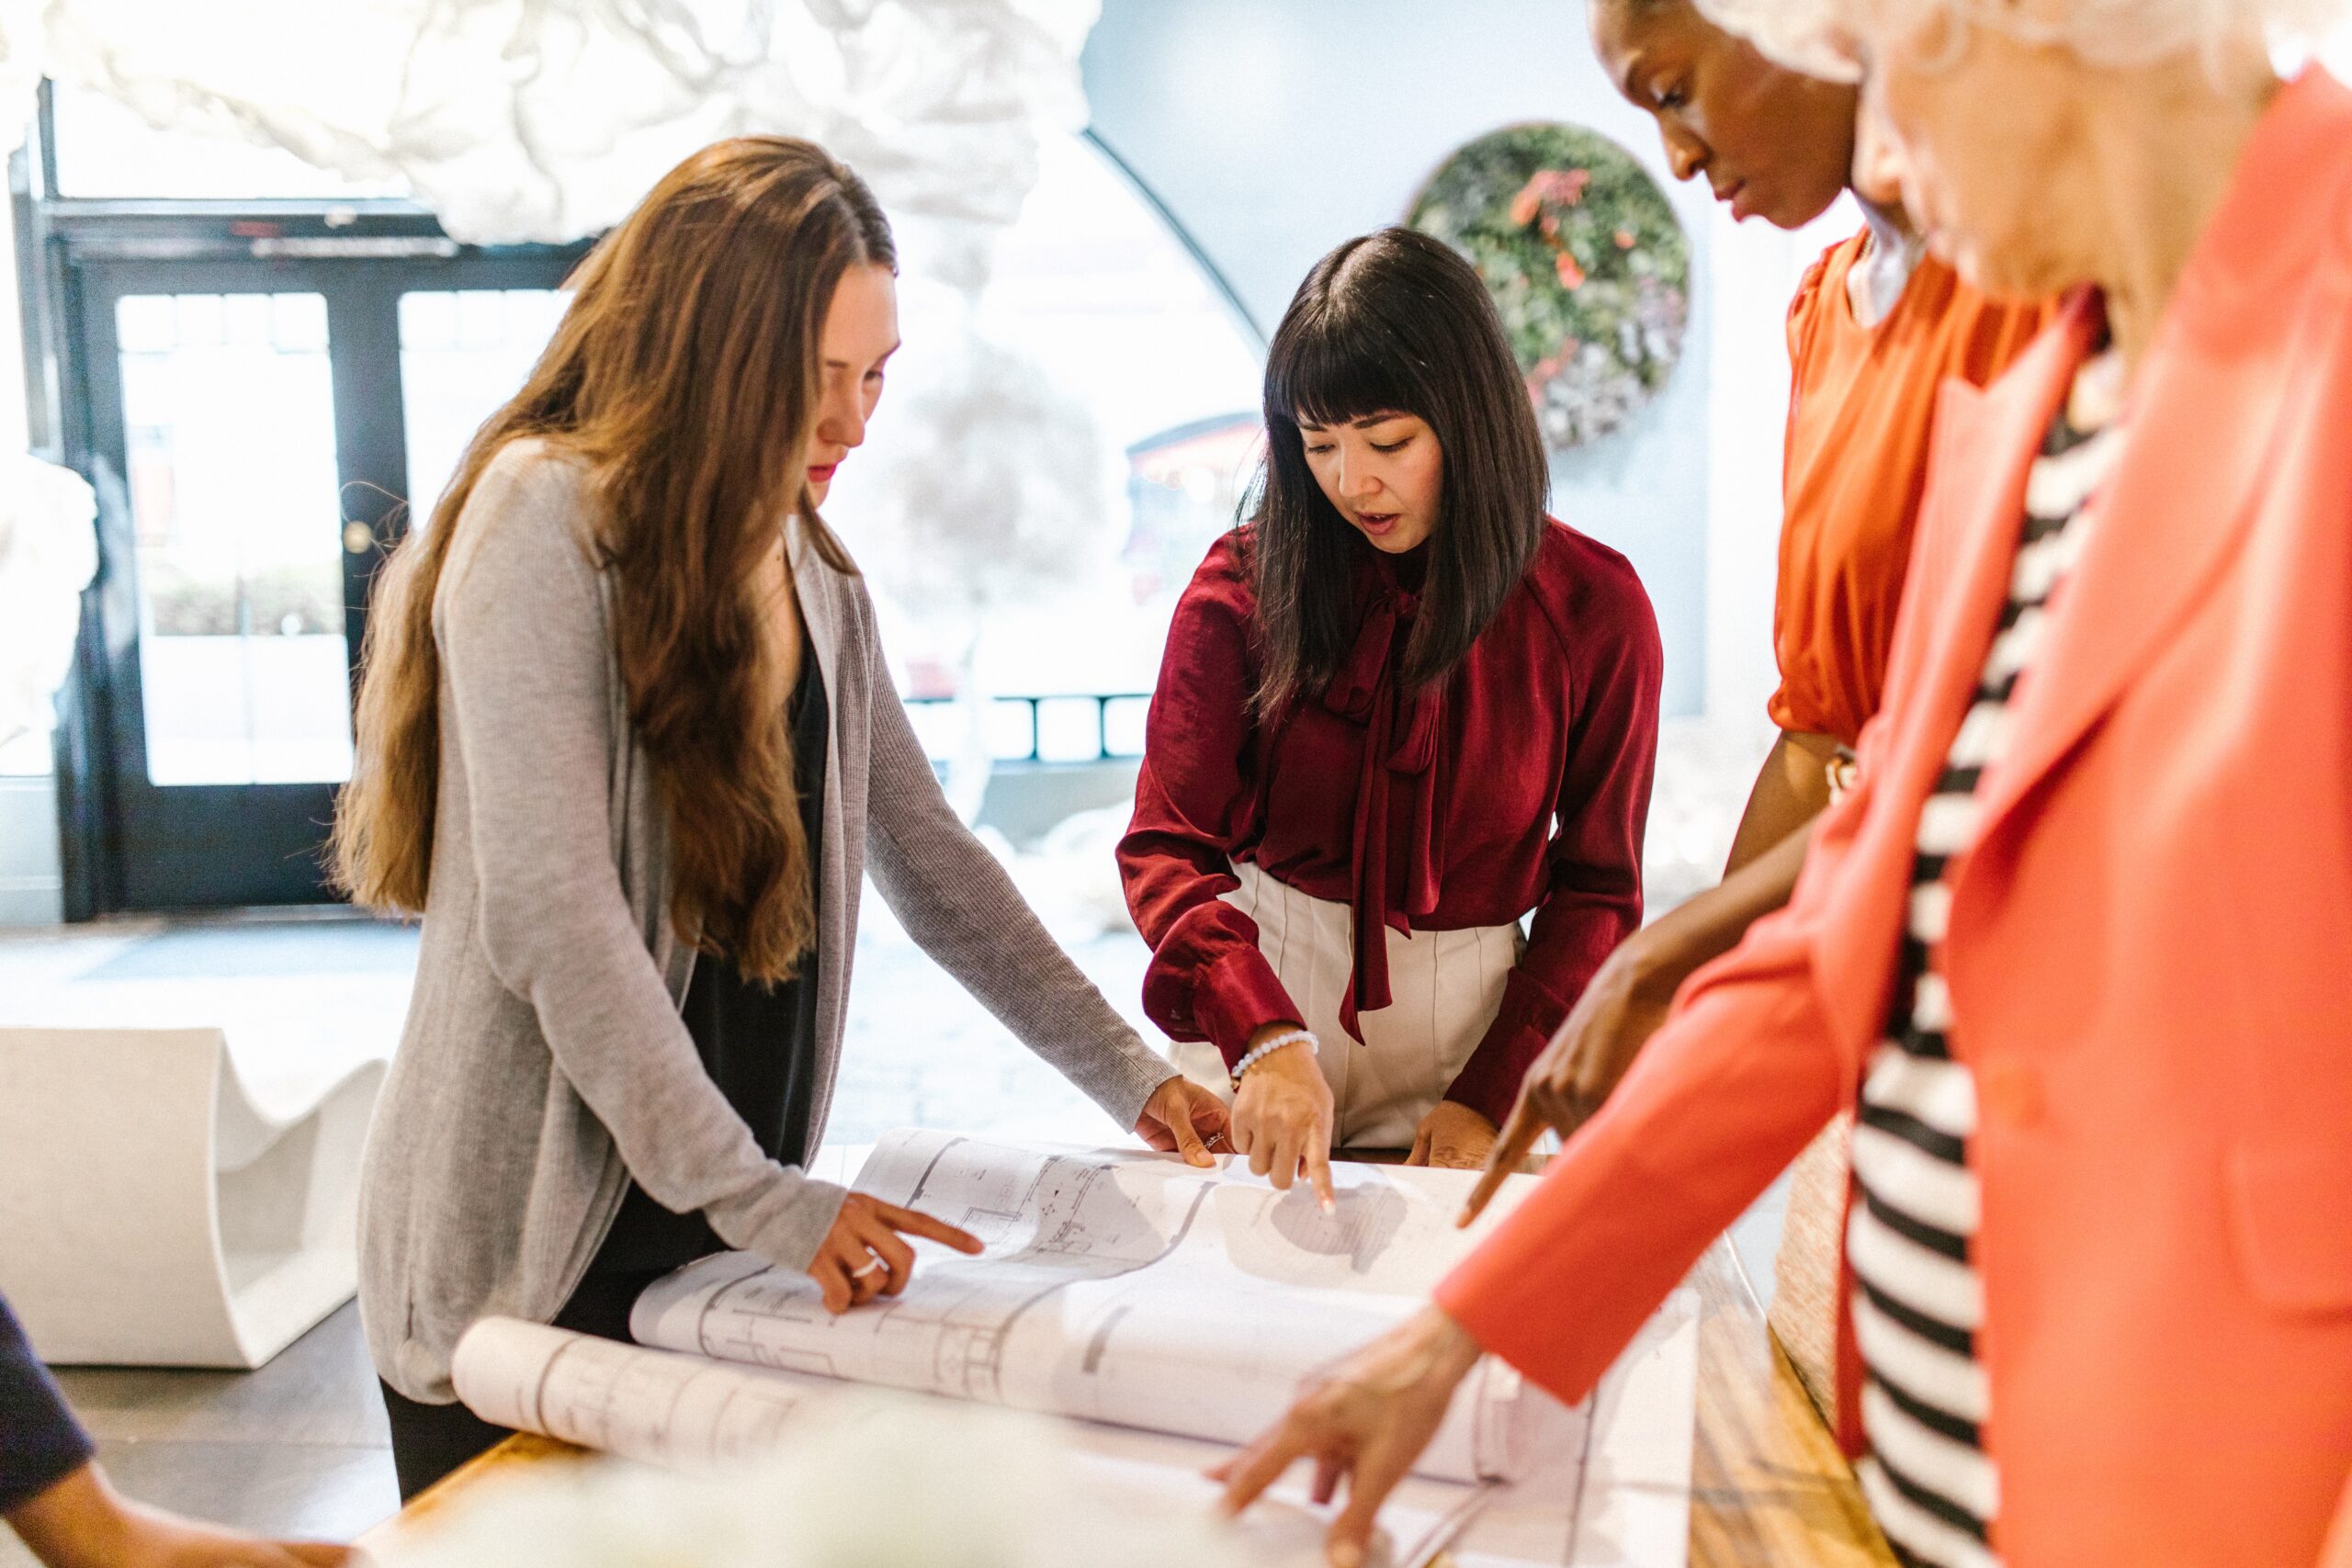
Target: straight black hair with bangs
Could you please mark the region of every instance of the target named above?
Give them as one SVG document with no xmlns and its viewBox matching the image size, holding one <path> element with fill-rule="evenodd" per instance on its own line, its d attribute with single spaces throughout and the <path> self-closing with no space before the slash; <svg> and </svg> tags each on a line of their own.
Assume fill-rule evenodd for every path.
<svg viewBox="0 0 2352 1568">
<path fill-rule="evenodd" d="M 1407 228 L 1389 228 L 1346 243 L 1319 261 L 1300 288 L 1271 343 L 1263 392 L 1269 451 L 1254 488 L 1245 536 L 1262 657 L 1256 711 L 1269 716 L 1299 694 L 1321 690 L 1338 671 L 1354 632 L 1351 591 L 1361 553 L 1373 547 L 1325 497 L 1306 461 L 1300 422 L 1326 427 L 1378 413 L 1407 412 L 1429 423 L 1442 451 L 1442 511 L 1430 542 L 1426 578 L 1399 677 L 1408 692 L 1442 679 L 1467 651 L 1526 571 L 1542 538 L 1549 491 L 1548 466 L 1529 396 L 1487 292 L 1473 267 L 1443 243 Z"/>
</svg>

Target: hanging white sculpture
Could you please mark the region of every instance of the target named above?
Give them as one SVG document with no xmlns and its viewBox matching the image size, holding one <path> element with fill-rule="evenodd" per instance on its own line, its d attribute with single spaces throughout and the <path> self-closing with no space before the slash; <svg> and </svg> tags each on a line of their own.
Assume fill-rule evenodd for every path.
<svg viewBox="0 0 2352 1568">
<path fill-rule="evenodd" d="M 600 231 L 626 214 L 662 174 L 694 149 L 731 134 L 782 132 L 817 140 L 862 172 L 892 216 L 908 269 L 973 301 L 988 282 L 994 240 L 1014 222 L 1037 178 L 1040 141 L 1087 123 L 1078 55 L 1099 14 L 1099 0 L 0 0 L 0 126 L 23 127 L 42 74 L 121 102 L 159 130 L 238 138 L 279 148 L 356 180 L 402 183 L 456 239 L 471 243 L 566 242 Z M 0 701 L 22 703 L 36 670 L 62 676 L 82 574 L 27 566 L 0 553 L 0 603 L 25 604 L 0 649 Z M 1049 549 L 963 555 L 957 601 L 1059 574 L 1074 528 L 1058 493 L 1074 448 L 1088 448 L 1088 484 L 1099 464 L 1088 428 L 1037 454 L 1047 494 L 1024 498 L 1038 513 L 1005 528 L 1054 537 Z M 894 478 L 922 491 L 924 461 L 960 466 L 967 450 L 944 433 Z M 925 602 L 920 568 L 895 585 Z M 954 477 L 941 470 L 927 491 L 950 491 Z M 989 376 L 961 391 L 986 400 Z"/>
<path fill-rule="evenodd" d="M 169 0 L 0 0 L 0 90 L 20 93 L 41 71 L 121 101 L 160 129 L 225 134 L 284 147 L 314 164 L 362 179 L 404 181 L 454 236 L 471 243 L 564 242 L 600 231 L 625 214 L 660 175 L 693 149 L 727 135 L 774 131 L 814 138 L 861 170 L 896 218 L 939 231 L 914 249 L 933 274 L 972 291 L 985 281 L 989 241 L 1014 219 L 1035 180 L 1039 134 L 1085 124 L 1077 55 L 1099 12 L 1099 0 L 243 0 L 232 6 Z"/>
<path fill-rule="evenodd" d="M 834 513 L 851 519 L 852 546 L 895 599 L 938 626 L 950 626 L 958 695 L 965 705 L 964 739 L 950 764 L 949 796 L 967 821 L 977 818 L 992 762 L 985 716 L 989 703 L 975 663 L 981 626 L 990 612 L 1011 605 L 1035 606 L 1045 593 L 1083 581 L 1110 547 L 1108 468 L 1098 425 L 1088 407 L 1056 386 L 1035 360 L 1012 348 L 969 334 L 922 389 L 906 393 L 888 415 L 854 481 L 837 487 Z"/>
</svg>

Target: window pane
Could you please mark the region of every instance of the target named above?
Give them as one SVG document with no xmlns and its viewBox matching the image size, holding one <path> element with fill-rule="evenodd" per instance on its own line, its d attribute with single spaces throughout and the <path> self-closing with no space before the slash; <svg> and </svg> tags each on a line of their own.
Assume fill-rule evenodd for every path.
<svg viewBox="0 0 2352 1568">
<path fill-rule="evenodd" d="M 341 781 L 348 776 L 352 753 L 334 412 L 323 297 L 315 294 L 127 296 L 117 311 L 129 488 L 136 533 L 144 718 L 149 779 L 159 785 Z"/>
<path fill-rule="evenodd" d="M 993 701 L 988 707 L 984 721 L 990 754 L 998 760 L 1020 760 L 1031 757 L 1037 739 L 1033 724 L 1033 711 L 1029 703 L 1017 701 Z"/>
<path fill-rule="evenodd" d="M 1148 697 L 1135 696 L 1110 701 L 1106 705 L 1104 726 L 1107 749 L 1113 757 L 1138 757 L 1144 754 L 1149 701 Z"/>
<path fill-rule="evenodd" d="M 1099 760 L 1102 746 L 1098 702 L 1092 697 L 1049 698 L 1038 704 L 1039 755 L 1046 762 L 1091 762 Z"/>
<path fill-rule="evenodd" d="M 468 443 L 483 422 L 522 386 L 566 308 L 570 296 L 560 290 L 413 291 L 400 298 L 400 325 L 410 502 L 414 523 L 427 521 Z"/>
</svg>

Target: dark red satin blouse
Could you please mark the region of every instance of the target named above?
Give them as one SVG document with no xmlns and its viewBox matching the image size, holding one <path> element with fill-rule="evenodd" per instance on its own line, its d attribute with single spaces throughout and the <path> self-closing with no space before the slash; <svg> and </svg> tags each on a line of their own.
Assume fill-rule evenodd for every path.
<svg viewBox="0 0 2352 1568">
<path fill-rule="evenodd" d="M 1641 923 L 1641 851 L 1655 761 L 1662 654 L 1652 607 L 1632 567 L 1619 553 L 1552 522 L 1524 578 L 1445 681 L 1417 696 L 1400 695 L 1395 677 L 1417 608 L 1420 560 L 1363 547 L 1354 581 L 1358 632 L 1348 662 L 1328 688 L 1261 727 L 1249 712 L 1260 669 L 1253 644 L 1254 601 L 1236 535 L 1214 545 L 1177 607 L 1149 718 L 1135 815 L 1117 852 L 1131 913 L 1154 951 L 1142 998 L 1149 1018 L 1174 1039 L 1212 1041 L 1231 1064 L 1259 1028 L 1301 1016 L 1259 947 L 1256 923 L 1218 897 L 1238 886 L 1230 866 L 1244 861 L 1311 897 L 1352 906 L 1357 963 L 1344 1023 L 1389 1004 L 1384 926 L 1404 932 L 1504 925 L 1534 911 L 1528 944 L 1495 1021 L 1446 1096 L 1501 1122 L 1524 1075 L 1605 956 Z"/>
</svg>

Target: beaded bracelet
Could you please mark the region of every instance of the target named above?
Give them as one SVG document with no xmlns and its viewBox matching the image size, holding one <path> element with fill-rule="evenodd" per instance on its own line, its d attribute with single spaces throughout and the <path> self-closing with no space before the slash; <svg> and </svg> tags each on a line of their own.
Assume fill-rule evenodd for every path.
<svg viewBox="0 0 2352 1568">
<path fill-rule="evenodd" d="M 1304 1029 L 1293 1029 L 1272 1036 L 1247 1052 L 1232 1068 L 1231 1082 L 1238 1089 L 1246 1072 L 1258 1063 L 1275 1051 L 1295 1043 L 1306 1043 L 1311 1055 L 1319 1055 L 1319 1042 L 1312 1032 Z"/>
</svg>

